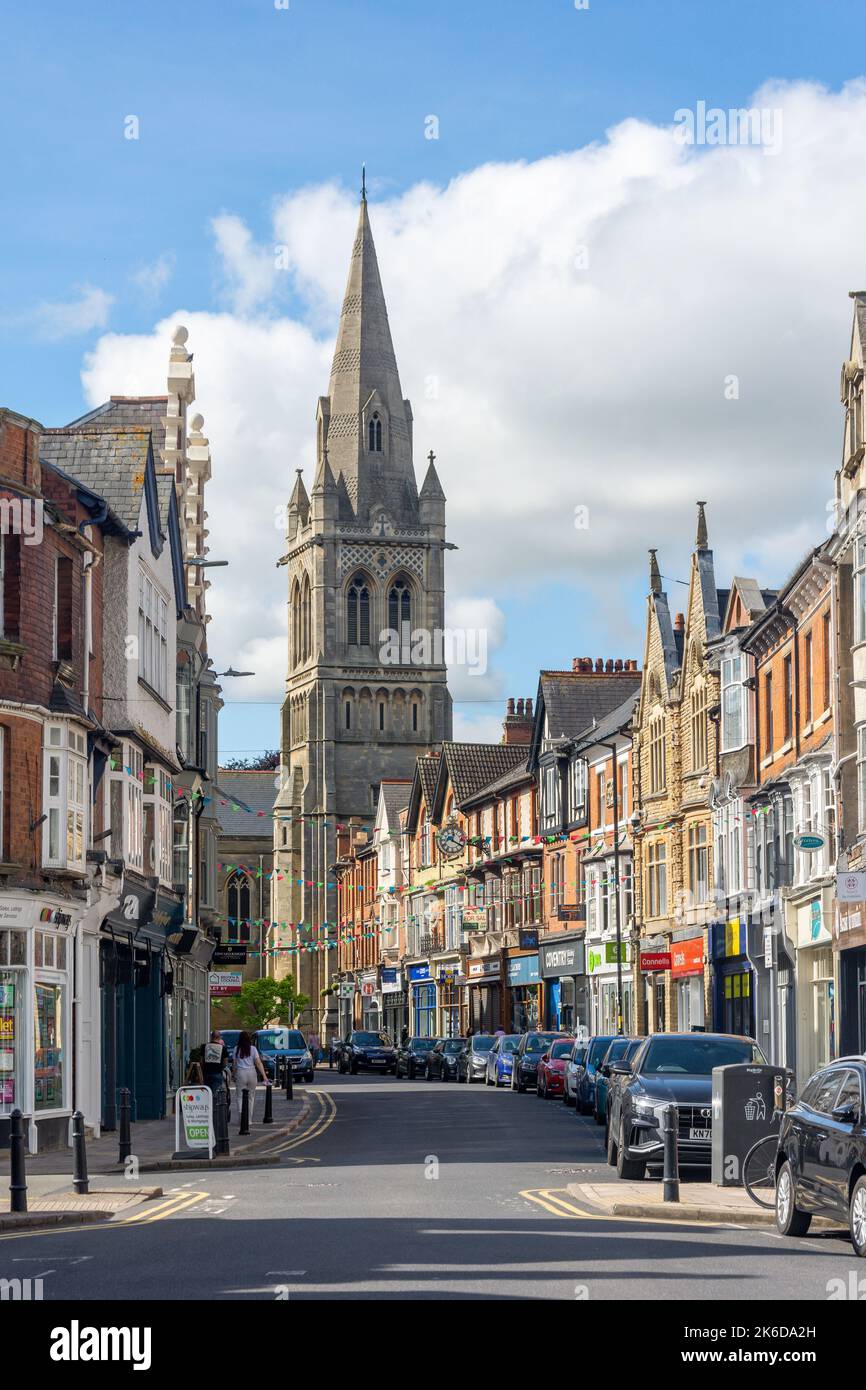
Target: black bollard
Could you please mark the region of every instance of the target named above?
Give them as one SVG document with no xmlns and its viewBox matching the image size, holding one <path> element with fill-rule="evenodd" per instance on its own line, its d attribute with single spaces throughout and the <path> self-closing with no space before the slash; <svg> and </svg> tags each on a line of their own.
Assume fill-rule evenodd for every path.
<svg viewBox="0 0 866 1390">
<path fill-rule="evenodd" d="M 249 1110 L 249 1092 L 248 1088 L 243 1088 L 242 1096 L 239 1135 L 244 1136 L 250 1134 Z"/>
<path fill-rule="evenodd" d="M 273 1086 L 268 1082 L 265 1087 L 265 1096 L 263 1124 L 273 1124 Z"/>
<path fill-rule="evenodd" d="M 119 1119 L 119 1149 L 118 1162 L 123 1163 L 132 1154 L 131 1133 L 131 1091 L 127 1088 L 122 1088 L 120 1092 Z"/>
<path fill-rule="evenodd" d="M 23 1115 L 19 1108 L 11 1113 L 10 1138 L 10 1210 L 14 1213 L 27 1213 L 27 1192 L 25 1162 L 25 1136 Z"/>
<path fill-rule="evenodd" d="M 73 1185 L 75 1193 L 89 1194 L 89 1181 L 87 1167 L 84 1116 L 80 1110 L 75 1110 L 72 1120 L 73 1162 Z"/>
<path fill-rule="evenodd" d="M 679 1202 L 678 1139 L 678 1114 L 676 1106 L 669 1105 L 664 1108 L 662 1120 L 662 1130 L 664 1145 L 663 1189 L 663 1201 L 668 1202 Z"/>
<path fill-rule="evenodd" d="M 285 1097 L 288 1101 L 293 1098 L 293 1085 L 291 1059 L 285 1058 Z"/>
<path fill-rule="evenodd" d="M 214 1097 L 214 1131 L 215 1137 L 214 1152 L 215 1156 L 228 1156 L 230 1152 L 228 1118 L 228 1092 L 225 1086 L 217 1087 Z"/>
</svg>

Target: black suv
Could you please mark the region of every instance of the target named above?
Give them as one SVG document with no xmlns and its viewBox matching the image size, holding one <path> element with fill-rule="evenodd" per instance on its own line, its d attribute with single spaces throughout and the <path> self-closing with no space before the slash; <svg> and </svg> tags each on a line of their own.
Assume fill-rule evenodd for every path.
<svg viewBox="0 0 866 1390">
<path fill-rule="evenodd" d="M 691 1033 L 686 1034 L 655 1034 L 646 1039 L 631 1060 L 614 1062 L 610 1067 L 611 1078 L 620 1078 L 619 1083 L 610 1087 L 609 1102 L 607 1159 L 622 1179 L 642 1179 L 648 1165 L 663 1163 L 662 1113 L 670 1103 L 677 1107 L 679 1161 L 684 1166 L 711 1167 L 712 1132 L 712 1069 L 729 1064 L 765 1062 L 764 1056 L 754 1039 L 725 1034 Z"/>
<path fill-rule="evenodd" d="M 427 1079 L 431 1080 L 436 1076 L 441 1081 L 458 1080 L 458 1070 L 460 1058 L 466 1052 L 466 1040 L 459 1038 L 438 1040 L 430 1050 L 427 1059 Z"/>
<path fill-rule="evenodd" d="M 394 1046 L 388 1034 L 381 1032 L 358 1030 L 353 1032 L 336 1046 L 335 1051 L 339 1074 L 349 1073 L 356 1074 L 361 1070 L 392 1072 L 396 1064 L 396 1055 Z"/>
<path fill-rule="evenodd" d="M 807 1083 L 796 1103 L 782 1115 L 776 1164 L 776 1218 L 779 1231 L 786 1236 L 806 1235 L 814 1213 L 847 1222 L 856 1255 L 866 1258 L 866 1070 L 866 1058 L 859 1056 L 840 1059 L 817 1072 Z"/>
<path fill-rule="evenodd" d="M 538 1066 L 541 1056 L 547 1051 L 551 1043 L 570 1036 L 563 1032 L 530 1032 L 522 1035 L 513 1060 L 511 1083 L 512 1089 L 522 1093 L 529 1087 L 536 1087 Z"/>
<path fill-rule="evenodd" d="M 395 1057 L 395 1076 L 399 1078 L 405 1075 L 409 1079 L 414 1079 L 425 1074 L 427 1066 L 427 1056 L 431 1049 L 435 1046 L 439 1039 L 426 1037 L 415 1037 L 406 1040 L 397 1047 Z"/>
</svg>

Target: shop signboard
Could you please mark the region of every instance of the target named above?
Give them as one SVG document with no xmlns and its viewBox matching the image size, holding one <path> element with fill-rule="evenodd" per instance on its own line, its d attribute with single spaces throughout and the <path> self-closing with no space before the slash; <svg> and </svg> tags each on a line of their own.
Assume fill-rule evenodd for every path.
<svg viewBox="0 0 866 1390">
<path fill-rule="evenodd" d="M 462 925 L 464 930 L 468 929 L 477 930 L 486 928 L 487 919 L 487 913 L 485 908 L 473 906 L 465 906 L 462 910 Z"/>
<path fill-rule="evenodd" d="M 425 981 L 430 979 L 430 968 L 427 963 L 422 965 L 413 965 L 408 967 L 408 978 L 412 981 Z"/>
<path fill-rule="evenodd" d="M 155 891 L 146 884 L 138 881 L 125 874 L 122 882 L 119 906 L 107 915 L 103 922 L 104 927 L 126 932 L 135 930 L 144 926 L 150 921 L 156 898 Z"/>
<path fill-rule="evenodd" d="M 510 987 L 538 983 L 540 978 L 537 955 L 518 957 L 513 957 L 507 960 L 507 979 Z"/>
<path fill-rule="evenodd" d="M 341 981 L 338 986 L 338 998 L 345 1000 L 352 1000 L 354 997 L 355 989 L 354 982 L 350 981 Z"/>
<path fill-rule="evenodd" d="M 703 936 L 672 943 L 671 948 L 671 975 L 676 977 L 703 973 L 704 963 L 704 945 Z"/>
<path fill-rule="evenodd" d="M 221 996 L 239 993 L 243 982 L 242 971 L 220 971 L 209 973 L 209 987 L 211 995 Z"/>
<path fill-rule="evenodd" d="M 597 943 L 587 948 L 587 974 L 592 975 L 603 973 L 611 973 L 617 967 L 617 943 L 612 941 Z M 619 961 L 623 964 L 627 964 L 629 959 L 629 947 L 627 942 L 620 942 Z"/>
<path fill-rule="evenodd" d="M 381 989 L 383 994 L 395 995 L 400 993 L 402 988 L 401 972 L 395 968 L 386 968 L 381 969 Z"/>
<path fill-rule="evenodd" d="M 640 951 L 640 971 L 647 973 L 663 972 L 671 969 L 672 959 L 671 953 L 667 951 L 645 951 Z"/>
<path fill-rule="evenodd" d="M 360 984 L 360 992 L 363 998 L 371 998 L 376 992 L 376 978 L 367 978 L 362 980 Z"/>
<path fill-rule="evenodd" d="M 181 1154 L 181 1131 L 185 1147 L 189 1150 L 207 1148 L 209 1160 L 213 1155 L 214 1138 L 213 1129 L 213 1096 L 209 1086 L 190 1086 L 180 1088 L 176 1094 L 176 1140 L 175 1145 L 176 1153 Z"/>
<path fill-rule="evenodd" d="M 586 973 L 585 946 L 582 938 L 571 938 L 543 943 L 539 949 L 539 967 L 541 976 L 545 979 L 578 976 Z"/>
<path fill-rule="evenodd" d="M 479 982 L 494 979 L 498 981 L 501 975 L 499 959 L 481 959 L 467 961 L 466 976 L 471 982 Z"/>
</svg>

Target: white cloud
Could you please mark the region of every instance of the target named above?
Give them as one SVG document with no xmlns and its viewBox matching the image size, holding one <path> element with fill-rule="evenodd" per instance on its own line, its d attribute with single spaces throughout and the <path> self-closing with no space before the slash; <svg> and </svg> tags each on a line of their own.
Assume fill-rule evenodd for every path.
<svg viewBox="0 0 866 1390">
<path fill-rule="evenodd" d="M 46 341 L 59 341 L 66 338 L 80 335 L 105 327 L 113 300 L 111 295 L 99 288 L 88 285 L 78 286 L 78 298 L 64 302 L 42 302 L 32 312 L 32 323 L 37 336 Z"/>
<path fill-rule="evenodd" d="M 141 265 L 133 273 L 131 278 L 136 287 L 147 297 L 155 298 L 163 291 L 170 280 L 174 272 L 176 258 L 172 252 L 162 254 L 152 262 Z"/>
<path fill-rule="evenodd" d="M 866 185 L 851 176 L 866 155 L 866 82 L 831 93 L 806 83 L 765 88 L 753 102 L 784 111 L 784 145 L 772 158 L 750 147 L 688 148 L 667 129 L 628 119 L 594 145 L 529 163 L 487 165 L 467 172 L 442 189 L 424 183 L 370 209 L 404 392 L 413 400 L 417 465 L 432 446 L 448 501 L 448 535 L 460 548 L 447 559 L 451 602 L 477 595 L 502 642 L 494 617 L 508 596 L 561 582 L 583 585 L 597 621 L 608 603 L 611 628 L 629 628 L 620 600 L 626 583 L 645 572 L 647 546 L 658 546 L 663 574 L 685 577 L 697 497 L 706 498 L 720 585 L 736 570 L 778 583 L 808 545 L 822 539 L 841 433 L 837 381 L 850 330 L 848 290 L 866 282 L 861 230 L 866 220 Z M 283 541 L 272 520 L 302 466 L 311 485 L 316 398 L 327 389 L 332 344 L 357 216 L 356 198 L 328 184 L 285 197 L 276 204 L 271 242 L 259 245 L 236 214 L 214 218 L 214 236 L 234 312 L 173 314 L 146 337 L 106 335 L 88 359 L 83 379 L 90 403 L 117 392 L 161 390 L 172 326 L 187 322 L 214 465 L 208 503 L 212 556 L 234 561 L 230 571 L 214 571 L 212 636 L 223 664 L 262 666 L 269 689 L 282 679 L 284 571 L 273 568 Z M 499 697 L 494 664 L 485 696 L 468 675 L 461 699 Z M 274 244 L 285 246 L 286 271 L 274 268 Z M 739 399 L 725 399 L 725 380 L 737 376 Z M 582 613 L 568 611 L 561 620 L 578 633 Z M 297 317 L 276 313 L 292 291 Z M 588 508 L 587 529 L 575 525 L 577 506 Z"/>
</svg>

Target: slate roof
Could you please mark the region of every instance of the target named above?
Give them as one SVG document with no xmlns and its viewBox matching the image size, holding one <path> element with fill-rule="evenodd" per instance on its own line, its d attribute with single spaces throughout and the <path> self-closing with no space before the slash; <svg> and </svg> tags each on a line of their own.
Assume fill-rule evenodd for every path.
<svg viewBox="0 0 866 1390">
<path fill-rule="evenodd" d="M 585 730 L 578 741 L 578 745 L 587 748 L 603 740 L 612 738 L 617 732 L 628 724 L 635 712 L 640 696 L 639 687 L 635 692 L 631 693 L 628 698 L 598 721 L 595 726 Z"/>
<path fill-rule="evenodd" d="M 486 787 L 519 764 L 526 765 L 527 749 L 524 745 L 459 743 L 445 742 L 442 746 L 443 767 L 440 772 L 441 784 L 444 788 L 444 774 L 446 770 L 453 790 L 455 804 L 460 808 L 467 799 L 482 788 Z"/>
<path fill-rule="evenodd" d="M 220 768 L 217 775 L 218 787 L 209 789 L 217 803 L 214 813 L 219 824 L 220 834 L 233 838 L 261 837 L 271 841 L 273 834 L 273 808 L 276 791 L 274 770 L 254 771 L 235 770 Z M 222 807 L 220 800 L 236 799 L 235 804 L 244 803 L 251 808 L 249 812 L 243 810 L 233 811 L 231 804 Z M 258 816 L 258 811 L 265 811 L 265 816 Z"/>
<path fill-rule="evenodd" d="M 524 756 L 519 762 L 491 782 L 480 788 L 474 793 L 466 798 L 461 807 L 463 809 L 476 805 L 487 800 L 504 794 L 533 778 L 528 762 L 529 749 L 523 745 L 521 750 Z M 512 749 L 519 746 L 511 745 Z"/>
<path fill-rule="evenodd" d="M 408 806 L 411 789 L 411 780 L 383 780 L 380 784 L 380 793 L 383 799 L 388 821 L 389 831 L 394 832 L 399 830 L 399 814 L 402 809 Z"/>
<path fill-rule="evenodd" d="M 429 808 L 432 802 L 439 771 L 440 753 L 437 752 L 431 756 L 419 757 L 416 765 L 426 806 Z"/>
<path fill-rule="evenodd" d="M 566 672 L 542 671 L 540 675 L 539 692 L 536 709 L 543 703 L 550 738 L 577 738 L 592 724 L 593 718 L 600 719 L 621 705 L 626 698 L 638 693 L 641 683 L 641 671 L 615 672 Z"/>
<path fill-rule="evenodd" d="M 129 531 L 137 531 L 147 462 L 151 452 L 151 435 L 149 430 L 131 427 L 119 429 L 79 430 L 45 430 L 40 439 L 40 457 L 65 476 L 81 483 L 86 488 L 104 499 L 113 515 Z"/>
</svg>

